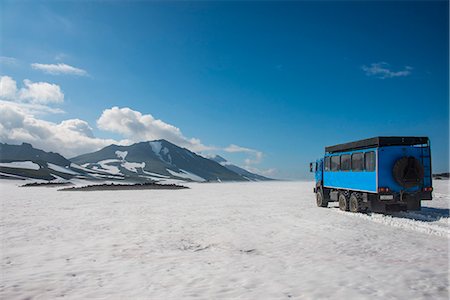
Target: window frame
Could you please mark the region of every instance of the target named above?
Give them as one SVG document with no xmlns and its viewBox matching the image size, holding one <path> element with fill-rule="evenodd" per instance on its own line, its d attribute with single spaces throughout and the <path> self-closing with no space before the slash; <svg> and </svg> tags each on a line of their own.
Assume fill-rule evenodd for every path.
<svg viewBox="0 0 450 300">
<path fill-rule="evenodd" d="M 324 162 L 324 171 L 331 171 L 331 156 L 326 156 Z"/>
<path fill-rule="evenodd" d="M 333 155 L 335 156 L 331 156 L 331 161 L 330 168 L 332 172 L 336 172 L 340 171 L 340 155 Z M 333 158 L 337 158 L 337 168 L 335 169 L 333 169 Z"/>
<path fill-rule="evenodd" d="M 355 152 L 351 154 L 351 171 L 354 172 L 360 172 L 365 171 L 365 152 Z M 361 162 L 360 169 L 356 170 L 354 168 L 354 161 L 353 157 L 357 155 L 360 155 L 361 157 Z"/>
<path fill-rule="evenodd" d="M 374 150 L 370 151 L 364 152 L 364 170 L 367 172 L 375 172 L 376 170 L 376 154 Z M 367 167 L 367 158 L 368 154 L 372 154 L 372 160 L 373 164 L 372 169 L 369 170 Z"/>
<path fill-rule="evenodd" d="M 344 171 L 345 172 L 351 171 L 351 154 L 345 153 L 347 154 L 341 154 L 340 157 L 340 171 Z M 348 156 L 348 168 L 344 169 L 343 168 L 343 164 L 344 166 L 343 161 L 344 157 L 347 158 Z"/>
</svg>

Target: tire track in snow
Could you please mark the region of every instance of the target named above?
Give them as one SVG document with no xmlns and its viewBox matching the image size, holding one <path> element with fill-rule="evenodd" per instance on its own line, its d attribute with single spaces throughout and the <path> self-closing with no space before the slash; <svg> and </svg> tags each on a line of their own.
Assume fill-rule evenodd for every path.
<svg viewBox="0 0 450 300">
<path fill-rule="evenodd" d="M 409 230 L 437 236 L 450 238 L 449 217 L 442 217 L 432 222 L 433 217 L 412 212 L 397 213 L 393 215 L 385 215 L 377 213 L 369 213 L 369 214 L 345 212 L 338 209 L 332 209 L 337 212 L 349 216 L 366 220 L 385 225 Z"/>
</svg>

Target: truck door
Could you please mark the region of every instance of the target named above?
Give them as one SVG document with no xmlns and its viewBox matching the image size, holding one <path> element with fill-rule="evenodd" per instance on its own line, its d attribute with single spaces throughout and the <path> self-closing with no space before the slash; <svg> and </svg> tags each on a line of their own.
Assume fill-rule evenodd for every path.
<svg viewBox="0 0 450 300">
<path fill-rule="evenodd" d="M 323 159 L 320 159 L 316 161 L 315 166 L 315 179 L 316 183 L 321 183 L 323 180 Z"/>
</svg>

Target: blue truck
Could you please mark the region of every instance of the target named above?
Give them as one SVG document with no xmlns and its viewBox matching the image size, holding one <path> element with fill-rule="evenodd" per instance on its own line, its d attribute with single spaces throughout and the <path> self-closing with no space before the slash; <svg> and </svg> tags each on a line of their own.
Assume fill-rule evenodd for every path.
<svg viewBox="0 0 450 300">
<path fill-rule="evenodd" d="M 332 146 L 325 147 L 325 156 L 310 164 L 310 171 L 315 173 L 315 185 L 314 190 L 317 206 L 322 207 L 327 207 L 329 202 L 339 202 L 340 210 L 355 212 L 378 212 L 383 213 L 395 211 L 421 210 L 421 200 L 432 200 L 432 177 L 430 143 L 428 137 L 400 137 L 396 136 L 380 137 L 371 138 Z"/>
</svg>

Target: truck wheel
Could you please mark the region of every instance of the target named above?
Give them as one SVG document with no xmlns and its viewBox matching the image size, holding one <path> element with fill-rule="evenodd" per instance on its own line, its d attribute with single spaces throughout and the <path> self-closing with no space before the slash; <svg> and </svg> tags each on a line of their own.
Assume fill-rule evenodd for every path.
<svg viewBox="0 0 450 300">
<path fill-rule="evenodd" d="M 349 200 L 349 207 L 350 211 L 355 213 L 364 211 L 362 200 L 358 198 L 356 194 L 352 193 Z"/>
<path fill-rule="evenodd" d="M 405 188 L 409 188 L 421 185 L 423 183 L 424 175 L 424 168 L 421 162 L 416 158 L 412 156 L 405 156 L 395 162 L 393 169 L 393 176 L 396 182 L 400 185 Z"/>
<path fill-rule="evenodd" d="M 339 196 L 339 206 L 340 210 L 344 211 L 348 211 L 349 210 L 349 206 L 347 197 L 342 193 L 340 193 Z"/>
<path fill-rule="evenodd" d="M 328 205 L 328 201 L 325 199 L 324 198 L 323 193 L 321 188 L 318 188 L 316 194 L 316 203 L 318 207 L 327 207 Z"/>
</svg>

